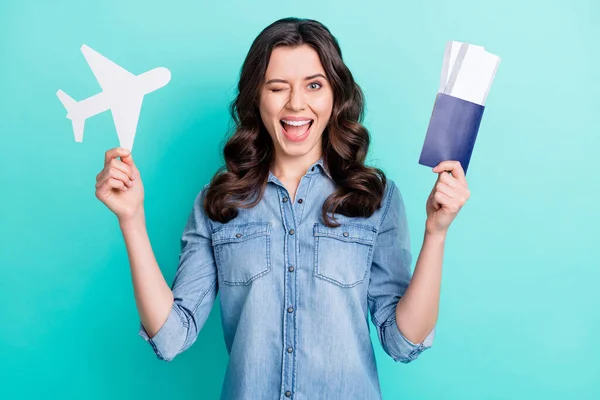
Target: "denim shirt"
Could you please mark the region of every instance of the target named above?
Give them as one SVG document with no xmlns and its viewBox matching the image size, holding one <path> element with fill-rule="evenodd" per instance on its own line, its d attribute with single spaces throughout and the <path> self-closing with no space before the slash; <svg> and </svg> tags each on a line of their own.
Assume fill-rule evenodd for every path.
<svg viewBox="0 0 600 400">
<path fill-rule="evenodd" d="M 203 211 L 202 200 L 206 187 L 198 194 L 182 236 L 179 264 L 172 286 L 174 303 L 166 321 L 154 337 L 150 338 L 141 323 L 139 333 L 151 346 L 158 358 L 169 361 L 192 345 L 206 321 L 219 292 L 222 327 L 229 358 L 220 399 L 246 399 L 250 400 L 381 399 L 375 355 L 370 335 L 369 312 L 383 350 L 395 361 L 408 363 L 432 345 L 435 327 L 422 343 L 412 343 L 397 328 L 394 309 L 410 282 L 411 251 L 405 210 L 401 194 L 392 180 L 388 180 L 381 208 L 367 218 L 335 215 L 341 226 L 332 229 L 323 223 L 321 212 L 323 202 L 336 189 L 321 159 L 309 168 L 297 188 L 296 198 L 293 202 L 284 186 L 271 172 L 262 200 L 251 209 L 240 209 L 237 217 L 225 224 L 210 220 Z"/>
</svg>

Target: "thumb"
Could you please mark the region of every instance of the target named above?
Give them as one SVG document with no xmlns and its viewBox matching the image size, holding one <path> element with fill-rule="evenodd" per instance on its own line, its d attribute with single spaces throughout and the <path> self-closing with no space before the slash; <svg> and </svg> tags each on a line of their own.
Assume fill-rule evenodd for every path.
<svg viewBox="0 0 600 400">
<path fill-rule="evenodd" d="M 132 168 L 134 171 L 135 172 L 139 175 L 139 171 L 136 166 L 134 162 L 133 158 L 130 152 L 126 154 L 128 155 L 121 156 L 121 161 Z"/>
</svg>

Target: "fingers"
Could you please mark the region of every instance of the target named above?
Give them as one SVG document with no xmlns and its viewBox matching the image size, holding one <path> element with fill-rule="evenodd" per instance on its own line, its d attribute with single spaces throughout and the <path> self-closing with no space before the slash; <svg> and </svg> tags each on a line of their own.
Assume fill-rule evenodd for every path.
<svg viewBox="0 0 600 400">
<path fill-rule="evenodd" d="M 123 162 L 128 165 L 135 169 L 135 166 L 132 155 L 130 153 L 129 155 L 121 157 L 122 162 Z"/>
<path fill-rule="evenodd" d="M 444 194 L 453 200 L 458 201 L 461 206 L 466 203 L 466 202 L 470 197 L 470 191 L 466 188 L 460 185 L 455 183 L 455 186 L 450 186 L 449 184 L 439 181 L 435 186 L 435 190 L 440 192 Z"/>
<path fill-rule="evenodd" d="M 467 188 L 459 187 L 458 189 L 450 187 L 450 186 L 443 182 L 439 182 L 434 186 L 433 201 L 434 210 L 438 210 L 440 206 L 444 208 L 450 213 L 456 213 L 464 206 L 470 195 Z"/>
<path fill-rule="evenodd" d="M 118 179 L 114 178 L 109 178 L 106 183 L 107 184 L 105 188 L 106 189 L 119 189 L 125 191 L 129 188 L 124 184 L 124 182 Z"/>
<path fill-rule="evenodd" d="M 131 175 L 133 180 L 139 173 L 139 172 L 134 162 L 131 154 L 128 155 L 123 157 L 121 157 L 121 162 L 128 166 L 131 169 L 132 173 Z"/>
<path fill-rule="evenodd" d="M 118 159 L 118 157 L 130 159 L 130 163 L 133 164 L 133 162 L 130 158 L 130 153 L 128 149 L 118 147 L 108 150 L 105 154 L 105 165 L 101 172 L 96 177 L 96 189 L 110 190 L 112 188 L 125 190 L 133 185 L 133 181 L 136 177 L 135 167 L 127 164 L 123 161 Z"/>
<path fill-rule="evenodd" d="M 111 177 L 117 178 L 122 180 L 126 183 L 135 179 L 136 174 L 131 167 L 116 159 L 114 159 L 96 176 L 96 180 L 100 185 L 105 180 Z"/>
<path fill-rule="evenodd" d="M 114 178 L 110 178 L 101 184 L 96 184 L 96 198 L 102 199 L 109 193 L 113 191 L 114 189 L 123 191 L 127 191 L 128 187 L 121 180 Z"/>
<path fill-rule="evenodd" d="M 438 176 L 438 182 L 442 182 L 453 188 L 457 189 L 463 186 L 458 180 L 458 179 L 452 176 L 451 174 L 447 173 L 440 173 Z"/>
<path fill-rule="evenodd" d="M 132 166 L 128 165 L 123 161 L 115 159 L 113 159 L 110 163 L 110 168 L 109 166 L 108 170 L 113 169 L 120 171 L 127 175 L 130 180 L 131 178 L 131 180 L 135 179 L 135 172 Z"/>
<path fill-rule="evenodd" d="M 433 205 L 435 210 L 437 210 L 443 206 L 445 205 L 447 206 L 451 204 L 452 200 L 450 197 L 443 193 L 439 191 L 438 191 L 434 194 L 433 199 Z"/>
<path fill-rule="evenodd" d="M 466 179 L 464 171 L 460 162 L 452 160 L 447 160 L 449 161 L 444 161 L 440 162 L 437 166 L 433 168 L 433 172 L 439 173 L 441 172 L 448 171 L 455 178 L 462 183 L 466 185 Z M 447 174 L 442 174 L 445 175 Z"/>
<path fill-rule="evenodd" d="M 458 194 L 456 190 L 455 190 L 447 184 L 442 182 L 438 182 L 436 185 L 436 191 L 444 194 L 450 198 L 454 198 L 458 197 Z"/>
<path fill-rule="evenodd" d="M 104 191 L 109 190 L 112 188 L 122 189 L 125 190 L 133 186 L 132 182 L 124 176 L 125 177 L 121 176 L 113 177 L 110 176 L 105 179 L 97 182 L 95 186 L 97 190 Z M 123 174 L 120 171 L 119 174 Z"/>
<path fill-rule="evenodd" d="M 99 180 L 97 184 L 99 186 L 101 186 L 104 182 L 105 181 L 111 179 L 116 179 L 122 181 L 127 187 L 131 187 L 133 184 L 133 180 L 124 172 L 118 169 L 114 168 L 110 168 L 106 173 L 105 177 L 104 178 Z"/>
<path fill-rule="evenodd" d="M 138 174 L 138 171 L 133 162 L 130 151 L 121 147 L 117 147 L 109 150 L 105 153 L 105 166 L 103 170 L 96 176 L 97 181 L 102 175 L 106 175 L 106 171 L 110 168 L 115 168 L 127 174 L 130 179 L 135 179 Z M 117 157 L 121 157 L 120 161 Z"/>
<path fill-rule="evenodd" d="M 105 154 L 105 164 L 109 164 L 110 160 L 114 159 L 118 157 L 125 157 L 129 155 L 130 155 L 130 151 L 127 149 L 120 147 L 115 147 L 117 148 L 109 149 Z"/>
</svg>

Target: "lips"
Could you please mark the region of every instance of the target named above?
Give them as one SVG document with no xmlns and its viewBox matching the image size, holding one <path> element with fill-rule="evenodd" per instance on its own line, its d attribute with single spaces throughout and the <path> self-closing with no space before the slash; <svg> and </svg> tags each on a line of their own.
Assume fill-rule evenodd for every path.
<svg viewBox="0 0 600 400">
<path fill-rule="evenodd" d="M 283 119 L 279 121 L 284 131 L 284 135 L 290 140 L 296 142 L 304 140 L 308 135 L 313 124 L 314 120 L 310 119 L 299 120 L 291 119 Z"/>
</svg>

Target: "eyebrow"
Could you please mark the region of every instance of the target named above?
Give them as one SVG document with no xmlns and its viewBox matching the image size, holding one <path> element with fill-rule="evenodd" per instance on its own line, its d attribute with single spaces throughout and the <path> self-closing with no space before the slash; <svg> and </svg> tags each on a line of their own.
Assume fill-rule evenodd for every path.
<svg viewBox="0 0 600 400">
<path fill-rule="evenodd" d="M 277 83 L 289 83 L 288 81 L 281 79 L 272 79 L 268 81 L 267 80 L 266 84 Z M 304 78 L 306 80 L 310 80 L 319 77 L 321 77 L 327 80 L 327 79 L 324 75 L 319 73 L 319 74 L 312 75 Z"/>
</svg>

